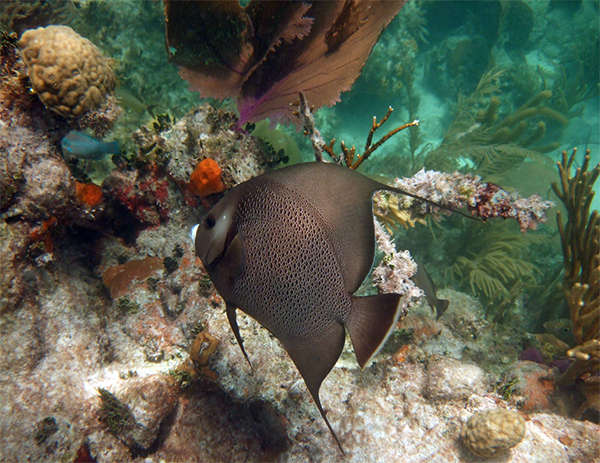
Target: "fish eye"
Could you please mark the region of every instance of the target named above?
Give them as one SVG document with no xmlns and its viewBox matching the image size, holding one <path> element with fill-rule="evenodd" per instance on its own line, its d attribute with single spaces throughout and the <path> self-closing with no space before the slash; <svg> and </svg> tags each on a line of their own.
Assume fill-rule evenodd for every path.
<svg viewBox="0 0 600 463">
<path fill-rule="evenodd" d="M 215 220 L 213 216 L 209 216 L 205 218 L 204 223 L 206 229 L 212 229 L 215 225 L 216 224 Z"/>
</svg>

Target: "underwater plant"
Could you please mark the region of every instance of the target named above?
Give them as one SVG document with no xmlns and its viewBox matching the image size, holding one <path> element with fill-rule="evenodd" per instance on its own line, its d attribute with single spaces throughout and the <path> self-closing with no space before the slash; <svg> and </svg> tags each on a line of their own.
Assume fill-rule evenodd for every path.
<svg viewBox="0 0 600 463">
<path fill-rule="evenodd" d="M 546 135 L 546 120 L 554 120 L 563 125 L 568 125 L 568 119 L 560 113 L 544 104 L 553 94 L 548 90 L 541 91 L 514 112 L 500 119 L 499 110 L 502 101 L 498 95 L 500 91 L 500 81 L 503 71 L 496 69 L 491 69 L 482 76 L 474 92 L 468 96 L 459 95 L 455 117 L 449 127 L 440 145 L 426 154 L 424 163 L 426 168 L 435 168 L 443 171 L 464 170 L 474 171 L 488 180 L 499 182 L 512 170 L 527 160 L 547 164 L 551 162 L 544 154 L 559 147 L 556 142 L 541 146 L 537 145 Z"/>
<path fill-rule="evenodd" d="M 180 75 L 205 97 L 223 98 L 236 97 L 240 115 L 239 126 L 271 117 L 271 122 L 299 123 L 293 116 L 290 105 L 300 90 L 306 92 L 315 106 L 331 105 L 338 101 L 340 93 L 349 89 L 359 75 L 373 47 L 384 29 L 406 2 L 365 1 L 293 2 L 261 2 L 252 0 L 243 8 L 238 1 L 207 2 L 203 1 L 185 2 L 165 0 L 166 38 L 169 60 L 181 67 Z"/>
<path fill-rule="evenodd" d="M 504 317 L 511 304 L 528 288 L 533 287 L 536 283 L 536 275 L 540 275 L 540 270 L 535 264 L 531 263 L 529 258 L 531 245 L 541 244 L 547 240 L 546 236 L 542 234 L 531 234 L 515 233 L 513 228 L 502 222 L 501 224 L 488 224 L 482 229 L 471 228 L 464 233 L 465 241 L 469 243 L 467 256 L 459 255 L 455 260 L 453 264 L 446 268 L 445 274 L 448 279 L 456 278 L 462 287 L 470 288 L 472 293 L 483 296 L 488 303 L 487 310 L 488 316 L 493 316 L 494 321 L 499 321 Z"/>
<path fill-rule="evenodd" d="M 557 378 L 557 383 L 564 386 L 570 386 L 578 379 L 591 380 L 600 370 L 600 250 L 599 246 L 600 218 L 597 210 L 590 210 L 594 195 L 593 186 L 600 173 L 600 163 L 590 170 L 590 149 L 586 151 L 583 163 L 572 176 L 571 170 L 577 154 L 576 147 L 570 155 L 564 150 L 562 154 L 562 160 L 558 164 L 561 184 L 553 183 L 552 188 L 567 209 L 567 223 L 563 223 L 562 214 L 557 213 L 557 221 L 563 252 L 564 273 L 563 278 L 563 291 L 569 306 L 573 334 L 578 345 L 567 352 L 575 360 L 561 377 Z M 598 410 L 598 402 L 587 399 Z"/>
</svg>

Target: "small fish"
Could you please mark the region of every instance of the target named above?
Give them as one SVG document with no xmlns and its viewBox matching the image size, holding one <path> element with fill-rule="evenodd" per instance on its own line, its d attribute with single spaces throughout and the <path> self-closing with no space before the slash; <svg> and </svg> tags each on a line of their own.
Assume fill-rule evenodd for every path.
<svg viewBox="0 0 600 463">
<path fill-rule="evenodd" d="M 240 309 L 254 318 L 278 338 L 299 370 L 328 428 L 343 454 L 341 443 L 327 419 L 319 398 L 320 386 L 341 355 L 348 330 L 358 363 L 363 369 L 380 350 L 402 314 L 400 294 L 383 294 L 359 297 L 353 295 L 368 274 L 373 264 L 375 247 L 372 201 L 373 192 L 384 190 L 407 194 L 402 191 L 377 182 L 347 168 L 322 162 L 313 162 L 283 168 L 252 179 L 233 188 L 190 232 L 197 252 L 216 288 L 225 301 L 229 322 L 244 355 L 248 361 L 236 319 L 236 309 Z"/>
<path fill-rule="evenodd" d="M 106 142 L 78 131 L 70 131 L 62 140 L 62 148 L 63 154 L 68 154 L 76 157 L 80 159 L 97 161 L 103 158 L 108 154 L 116 154 L 120 153 L 119 143 L 116 141 L 110 142 Z"/>
<path fill-rule="evenodd" d="M 114 90 L 117 97 L 118 104 L 123 107 L 128 108 L 136 112 L 141 113 L 148 112 L 151 116 L 155 117 L 154 110 L 159 105 L 147 105 L 145 104 L 133 94 L 121 87 L 118 87 Z"/>
<path fill-rule="evenodd" d="M 572 347 L 576 346 L 577 342 L 572 332 L 571 319 L 559 319 L 548 321 L 543 324 L 544 329 L 550 334 L 554 335 L 555 337 Z"/>
<path fill-rule="evenodd" d="M 423 264 L 419 260 L 414 259 L 417 264 L 417 273 L 411 278 L 417 287 L 423 290 L 426 299 L 431 309 L 436 311 L 436 321 L 440 318 L 447 309 L 449 305 L 449 301 L 447 300 L 437 298 L 437 289 L 435 284 L 429 275 Z"/>
</svg>

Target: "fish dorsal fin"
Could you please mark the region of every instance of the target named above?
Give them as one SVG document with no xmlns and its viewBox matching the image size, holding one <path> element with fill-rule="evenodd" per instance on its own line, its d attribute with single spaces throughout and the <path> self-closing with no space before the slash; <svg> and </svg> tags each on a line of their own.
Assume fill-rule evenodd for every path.
<svg viewBox="0 0 600 463">
<path fill-rule="evenodd" d="M 252 367 L 251 363 L 243 345 L 243 340 L 241 336 L 237 322 L 236 311 L 237 308 L 233 305 L 229 303 L 226 303 L 226 310 L 228 318 L 230 325 L 242 352 L 246 359 L 251 368 Z"/>
<path fill-rule="evenodd" d="M 340 357 L 345 341 L 345 331 L 342 324 L 332 321 L 322 332 L 318 339 L 307 339 L 303 342 L 296 340 L 283 343 L 286 350 L 297 367 L 307 386 L 329 430 L 341 451 L 345 453 L 339 440 L 328 420 L 322 407 L 319 396 L 319 390 L 322 383 Z"/>
<path fill-rule="evenodd" d="M 403 312 L 401 306 L 401 295 L 390 293 L 361 297 L 353 297 L 351 312 L 346 324 L 354 349 L 357 360 L 361 368 L 364 368 L 379 351 L 394 329 Z"/>
<path fill-rule="evenodd" d="M 293 190 L 313 205 L 315 209 L 321 216 L 332 234 L 332 242 L 336 248 L 338 260 L 344 271 L 344 282 L 346 290 L 352 294 L 358 289 L 368 274 L 373 264 L 375 245 L 372 206 L 372 197 L 374 192 L 387 187 L 343 166 L 319 162 L 301 164 L 268 174 L 271 178 Z"/>
</svg>

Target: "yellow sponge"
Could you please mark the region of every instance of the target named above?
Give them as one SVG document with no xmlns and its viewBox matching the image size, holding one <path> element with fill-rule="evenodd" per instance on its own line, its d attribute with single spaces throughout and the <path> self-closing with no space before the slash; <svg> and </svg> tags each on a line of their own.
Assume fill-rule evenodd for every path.
<svg viewBox="0 0 600 463">
<path fill-rule="evenodd" d="M 105 101 L 106 95 L 115 88 L 115 76 L 106 59 L 101 52 L 92 42 L 82 37 L 68 26 L 49 26 L 48 27 L 29 30 L 24 33 L 19 43 L 32 85 L 42 102 L 53 111 L 65 117 L 77 117 L 90 110 L 95 109 Z"/>
</svg>

